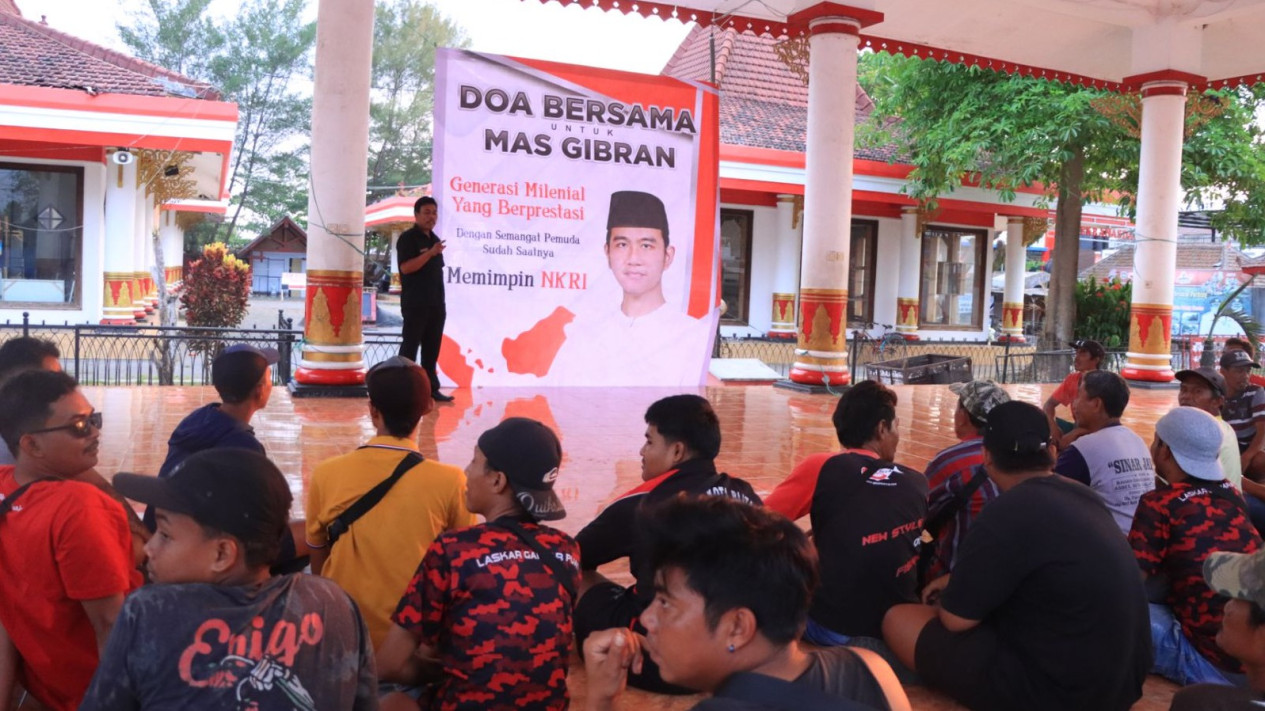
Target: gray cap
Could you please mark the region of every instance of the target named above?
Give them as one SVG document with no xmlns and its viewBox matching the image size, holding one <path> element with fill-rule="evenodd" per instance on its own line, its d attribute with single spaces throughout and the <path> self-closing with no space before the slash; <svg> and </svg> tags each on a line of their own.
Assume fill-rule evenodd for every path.
<svg viewBox="0 0 1265 711">
<path fill-rule="evenodd" d="M 959 397 L 961 406 L 973 417 L 981 422 L 987 422 L 987 415 L 995 406 L 1010 401 L 1009 395 L 992 380 L 976 380 L 963 383 L 954 383 L 949 386 L 950 390 Z"/>
<path fill-rule="evenodd" d="M 1220 453 L 1222 442 L 1222 431 L 1214 418 L 1206 412 L 1193 407 L 1184 406 L 1175 408 L 1158 420 L 1155 426 L 1156 436 L 1169 447 L 1182 470 L 1190 476 L 1209 481 L 1225 480 L 1225 476 L 1220 461 Z"/>
</svg>

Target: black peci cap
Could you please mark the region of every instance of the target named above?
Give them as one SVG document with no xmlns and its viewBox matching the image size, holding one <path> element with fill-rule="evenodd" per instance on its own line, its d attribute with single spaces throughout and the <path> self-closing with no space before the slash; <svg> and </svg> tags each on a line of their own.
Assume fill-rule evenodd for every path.
<svg viewBox="0 0 1265 711">
<path fill-rule="evenodd" d="M 668 238 L 668 222 L 664 203 L 657 197 L 648 193 L 636 191 L 621 191 L 612 193 L 607 225 L 607 230 L 619 227 L 635 227 L 659 229 L 663 233 L 665 244 Z"/>
</svg>

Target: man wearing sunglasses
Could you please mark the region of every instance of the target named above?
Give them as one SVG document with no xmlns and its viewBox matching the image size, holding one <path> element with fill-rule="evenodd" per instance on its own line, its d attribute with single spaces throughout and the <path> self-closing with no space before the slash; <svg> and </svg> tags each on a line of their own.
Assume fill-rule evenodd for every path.
<svg viewBox="0 0 1265 711">
<path fill-rule="evenodd" d="M 101 417 L 77 388 L 75 380 L 62 373 L 37 370 L 18 374 L 0 386 L 0 435 L 16 456 L 16 465 L 0 467 L 0 566 L 0 620 L 22 662 L 0 655 L 10 667 L 0 669 L 0 700 L 11 698 L 4 682 L 12 679 L 15 663 L 18 682 L 43 705 L 56 711 L 78 707 L 98 662 L 99 655 L 127 592 L 140 585 L 140 575 L 133 566 L 129 526 L 120 505 L 92 485 L 70 479 L 97 466 Z"/>
</svg>

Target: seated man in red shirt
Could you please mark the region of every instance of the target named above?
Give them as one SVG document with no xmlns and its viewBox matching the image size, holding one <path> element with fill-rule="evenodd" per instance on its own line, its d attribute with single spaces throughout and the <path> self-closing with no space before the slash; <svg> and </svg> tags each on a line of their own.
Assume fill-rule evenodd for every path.
<svg viewBox="0 0 1265 711">
<path fill-rule="evenodd" d="M 1075 351 L 1073 363 L 1074 371 L 1066 377 L 1060 385 L 1044 403 L 1043 410 L 1049 422 L 1051 435 L 1054 443 L 1060 449 L 1072 443 L 1082 433 L 1072 422 L 1055 417 L 1059 405 L 1070 408 L 1079 387 L 1081 376 L 1086 372 L 1099 369 L 1106 354 L 1105 348 L 1097 341 L 1085 339 L 1075 341 L 1072 345 Z"/>
<path fill-rule="evenodd" d="M 0 434 L 16 457 L 16 465 L 0 467 L 0 576 L 0 624 L 8 634 L 20 661 L 7 654 L 9 664 L 17 663 L 17 680 L 38 702 L 55 711 L 78 709 L 126 593 L 140 584 L 140 575 L 133 566 L 131 538 L 127 520 L 118 503 L 92 485 L 68 479 L 96 466 L 102 418 L 77 388 L 74 378 L 59 372 L 32 370 L 15 375 L 0 388 Z M 0 701 L 10 699 L 14 668 L 0 669 Z"/>
<path fill-rule="evenodd" d="M 1213 551 L 1250 553 L 1261 547 L 1262 540 L 1248 518 L 1243 498 L 1225 478 L 1220 462 L 1220 429 L 1212 415 L 1192 407 L 1176 407 L 1156 423 L 1151 453 L 1157 475 L 1169 485 L 1142 494 L 1128 538 L 1148 586 L 1151 629 L 1155 658 L 1153 671 L 1183 685 L 1195 683 L 1235 683 L 1241 680 L 1241 665 L 1215 643 L 1226 599 L 1210 590 L 1202 574 L 1204 562 Z"/>
</svg>

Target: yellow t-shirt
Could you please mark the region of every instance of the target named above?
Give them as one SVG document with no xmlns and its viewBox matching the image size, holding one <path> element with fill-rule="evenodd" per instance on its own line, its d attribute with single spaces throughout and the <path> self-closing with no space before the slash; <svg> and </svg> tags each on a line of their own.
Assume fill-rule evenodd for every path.
<svg viewBox="0 0 1265 711">
<path fill-rule="evenodd" d="M 375 648 L 382 642 L 390 627 L 390 618 L 429 545 L 441 532 L 472 525 L 478 521 L 464 506 L 465 475 L 460 468 L 426 459 L 401 477 L 380 502 L 356 521 L 331 549 L 321 575 L 337 582 L 359 606 Z M 372 438 L 367 447 L 321 462 L 313 471 L 306 491 L 307 542 L 317 548 L 328 544 L 327 529 L 329 523 L 392 472 L 409 450 L 416 451 L 416 445 L 408 439 L 383 436 Z"/>
</svg>

